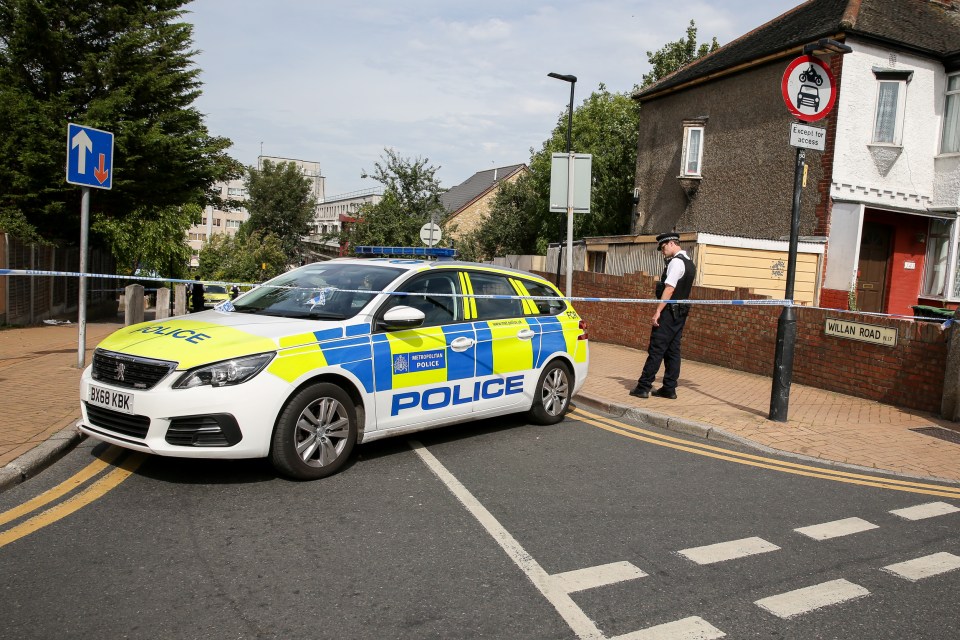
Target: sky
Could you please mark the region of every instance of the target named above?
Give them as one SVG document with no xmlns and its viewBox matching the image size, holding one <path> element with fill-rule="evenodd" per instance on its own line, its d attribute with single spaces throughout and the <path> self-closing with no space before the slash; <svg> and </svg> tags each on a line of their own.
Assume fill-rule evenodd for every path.
<svg viewBox="0 0 960 640">
<path fill-rule="evenodd" d="M 186 5 L 184 20 L 194 25 L 195 62 L 201 71 L 202 94 L 196 103 L 211 134 L 233 140 L 229 154 L 249 167 L 262 155 L 320 162 L 327 198 L 381 185 L 361 174 L 373 171 L 388 147 L 404 159 L 426 159 L 444 188 L 455 187 L 478 171 L 529 162 L 532 150 L 539 150 L 565 112 L 570 96 L 570 84 L 546 76 L 550 72 L 577 76 L 574 103 L 578 105 L 603 83 L 611 92 L 630 92 L 650 69 L 647 53 L 685 36 L 690 19 L 696 20 L 699 41 L 726 44 L 799 4 L 802 0 L 692 0 L 583 0 L 462 2 L 457 0 L 195 0 Z"/>
</svg>

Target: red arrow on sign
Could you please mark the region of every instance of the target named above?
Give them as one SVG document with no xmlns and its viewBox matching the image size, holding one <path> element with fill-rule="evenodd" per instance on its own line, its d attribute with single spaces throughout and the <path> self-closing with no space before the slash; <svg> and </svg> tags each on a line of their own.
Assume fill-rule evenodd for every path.
<svg viewBox="0 0 960 640">
<path fill-rule="evenodd" d="M 101 185 L 106 181 L 109 174 L 109 172 L 105 170 L 105 154 L 99 154 L 99 167 L 94 170 L 94 175 Z"/>
</svg>

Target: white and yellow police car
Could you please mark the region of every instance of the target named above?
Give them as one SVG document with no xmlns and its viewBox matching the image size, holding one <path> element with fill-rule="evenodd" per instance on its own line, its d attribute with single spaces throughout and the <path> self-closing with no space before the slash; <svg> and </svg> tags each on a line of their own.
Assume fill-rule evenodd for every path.
<svg viewBox="0 0 960 640">
<path fill-rule="evenodd" d="M 587 375 L 589 356 L 585 323 L 551 283 L 527 272 L 472 263 L 379 257 L 339 259 L 300 267 L 212 310 L 124 327 L 100 343 L 81 380 L 82 432 L 125 448 L 168 456 L 218 458 L 269 457 L 278 472 L 301 480 L 328 476 L 343 466 L 356 444 L 463 421 L 525 411 L 535 423 L 559 423 Z"/>
</svg>

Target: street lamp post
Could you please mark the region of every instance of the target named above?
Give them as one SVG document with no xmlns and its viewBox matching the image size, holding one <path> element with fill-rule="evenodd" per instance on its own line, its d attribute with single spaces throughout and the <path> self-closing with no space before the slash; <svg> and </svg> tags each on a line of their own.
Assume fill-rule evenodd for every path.
<svg viewBox="0 0 960 640">
<path fill-rule="evenodd" d="M 573 261 L 572 251 L 573 237 L 573 200 L 574 178 L 574 160 L 572 150 L 572 129 L 574 102 L 574 91 L 577 78 L 573 75 L 550 72 L 547 76 L 570 83 L 570 97 L 568 109 L 568 123 L 566 135 L 566 151 L 568 158 L 567 197 L 567 254 L 566 297 L 572 297 L 572 283 Z M 560 262 L 562 254 L 562 238 L 561 238 L 558 255 L 557 270 L 557 285 L 559 285 Z"/>
</svg>

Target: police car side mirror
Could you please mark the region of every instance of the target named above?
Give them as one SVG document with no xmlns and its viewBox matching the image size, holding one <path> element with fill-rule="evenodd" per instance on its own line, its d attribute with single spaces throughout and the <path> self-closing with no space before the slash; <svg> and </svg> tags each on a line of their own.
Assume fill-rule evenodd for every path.
<svg viewBox="0 0 960 640">
<path fill-rule="evenodd" d="M 401 305 L 393 308 L 386 312 L 383 317 L 378 323 L 379 328 L 387 330 L 397 330 L 415 328 L 421 326 L 425 320 L 425 316 L 423 312 L 417 309 L 407 306 Z"/>
</svg>

